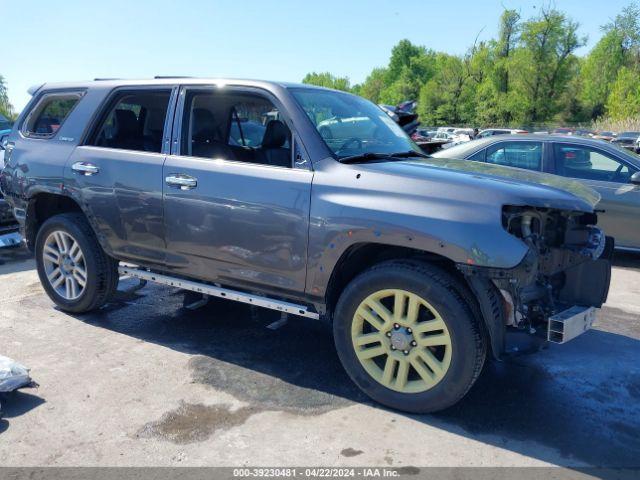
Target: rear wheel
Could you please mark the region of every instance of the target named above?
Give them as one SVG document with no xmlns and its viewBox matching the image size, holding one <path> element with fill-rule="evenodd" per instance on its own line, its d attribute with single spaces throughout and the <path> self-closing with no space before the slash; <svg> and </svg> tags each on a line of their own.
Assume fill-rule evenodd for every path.
<svg viewBox="0 0 640 480">
<path fill-rule="evenodd" d="M 84 216 L 76 213 L 67 213 L 50 217 L 39 229 L 35 244 L 35 253 L 38 273 L 42 284 L 49 297 L 63 310 L 76 313 L 86 312 L 99 308 L 111 298 L 117 287 L 118 279 L 117 262 L 106 254 L 100 246 L 94 233 Z"/>
<path fill-rule="evenodd" d="M 334 319 L 334 335 L 339 356 L 350 377 L 369 396 L 382 404 L 405 411 L 420 413 L 437 411 L 452 405 L 461 399 L 472 386 L 480 372 L 486 356 L 486 345 L 476 318 L 471 311 L 471 307 L 460 294 L 462 288 L 453 277 L 443 271 L 425 264 L 415 262 L 388 262 L 366 271 L 351 282 L 340 297 Z"/>
</svg>

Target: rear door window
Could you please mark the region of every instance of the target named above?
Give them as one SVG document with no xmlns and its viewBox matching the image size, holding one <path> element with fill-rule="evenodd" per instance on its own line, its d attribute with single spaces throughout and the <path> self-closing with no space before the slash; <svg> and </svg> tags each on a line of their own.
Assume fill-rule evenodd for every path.
<svg viewBox="0 0 640 480">
<path fill-rule="evenodd" d="M 532 142 L 518 141 L 516 142 L 501 142 L 488 148 L 486 154 L 486 162 L 495 164 L 532 170 L 541 170 L 542 164 L 542 142 Z"/>
<path fill-rule="evenodd" d="M 152 89 L 121 92 L 111 101 L 89 144 L 95 146 L 118 149 L 160 153 L 166 117 L 171 91 L 169 90 Z"/>
<path fill-rule="evenodd" d="M 49 138 L 54 136 L 70 113 L 82 97 L 83 92 L 63 92 L 57 93 L 45 94 L 36 105 L 26 119 L 22 132 L 24 136 L 35 138 Z"/>
</svg>

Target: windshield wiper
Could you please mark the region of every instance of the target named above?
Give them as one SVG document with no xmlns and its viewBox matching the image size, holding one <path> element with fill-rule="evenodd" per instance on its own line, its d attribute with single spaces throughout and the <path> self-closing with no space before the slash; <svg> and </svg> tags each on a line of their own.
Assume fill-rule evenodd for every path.
<svg viewBox="0 0 640 480">
<path fill-rule="evenodd" d="M 416 150 L 407 150 L 409 151 L 399 152 L 394 153 L 387 155 L 394 158 L 406 158 L 413 157 L 430 158 L 430 156 L 424 153 L 415 151 Z"/>
<path fill-rule="evenodd" d="M 413 157 L 413 156 L 417 157 L 428 158 L 429 156 L 425 154 L 411 150 L 409 151 L 390 153 L 384 153 L 368 152 L 356 155 L 344 157 L 338 160 L 342 163 L 355 163 L 372 160 L 385 160 Z"/>
</svg>

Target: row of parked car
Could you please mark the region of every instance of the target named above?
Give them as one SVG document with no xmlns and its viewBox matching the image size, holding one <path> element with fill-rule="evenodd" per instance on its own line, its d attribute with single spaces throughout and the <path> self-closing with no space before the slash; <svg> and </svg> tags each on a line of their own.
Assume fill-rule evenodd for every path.
<svg viewBox="0 0 640 480">
<path fill-rule="evenodd" d="M 501 128 L 490 128 L 481 130 L 469 128 L 447 127 L 428 127 L 420 126 L 412 133 L 412 139 L 420 144 L 426 144 L 441 143 L 440 148 L 446 149 L 462 143 L 477 139 L 500 135 L 518 134 L 557 135 L 577 136 L 610 142 L 636 153 L 640 153 L 640 131 L 627 131 L 618 133 L 610 131 L 595 131 L 587 129 L 561 127 L 551 130 L 536 130 L 531 132 L 523 129 Z"/>
</svg>

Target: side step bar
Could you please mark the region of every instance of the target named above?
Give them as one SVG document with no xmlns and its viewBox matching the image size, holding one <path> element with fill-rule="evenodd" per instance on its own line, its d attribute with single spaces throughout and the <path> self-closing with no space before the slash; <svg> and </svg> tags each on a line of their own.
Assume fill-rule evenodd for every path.
<svg viewBox="0 0 640 480">
<path fill-rule="evenodd" d="M 304 317 L 315 319 L 319 319 L 319 314 L 309 310 L 308 307 L 287 302 L 219 287 L 207 284 L 161 274 L 151 272 L 137 267 L 127 266 L 119 266 L 119 274 L 122 276 L 128 276 L 165 285 L 171 286 L 229 300 L 245 303 Z"/>
</svg>

